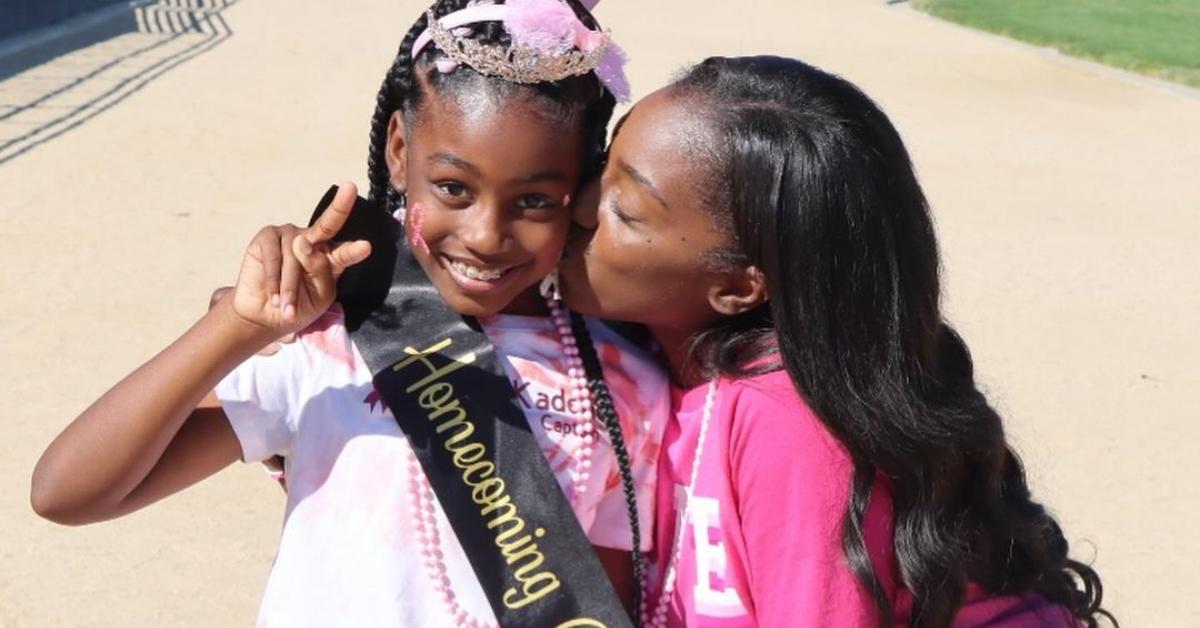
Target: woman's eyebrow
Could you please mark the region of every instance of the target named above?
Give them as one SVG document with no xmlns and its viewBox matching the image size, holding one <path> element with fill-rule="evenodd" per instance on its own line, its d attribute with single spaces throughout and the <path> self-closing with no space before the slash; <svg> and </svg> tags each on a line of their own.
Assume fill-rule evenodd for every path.
<svg viewBox="0 0 1200 628">
<path fill-rule="evenodd" d="M 636 182 L 648 191 L 664 208 L 668 208 L 667 202 L 663 196 L 655 186 L 651 180 L 634 167 L 623 160 L 618 160 L 617 165 L 632 178 Z"/>
</svg>

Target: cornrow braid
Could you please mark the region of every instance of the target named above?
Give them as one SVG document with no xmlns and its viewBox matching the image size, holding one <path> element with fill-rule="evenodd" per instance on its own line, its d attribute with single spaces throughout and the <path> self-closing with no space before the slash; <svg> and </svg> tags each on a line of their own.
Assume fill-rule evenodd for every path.
<svg viewBox="0 0 1200 628">
<path fill-rule="evenodd" d="M 644 579 L 644 561 L 641 551 L 641 538 L 635 488 L 632 475 L 630 457 L 626 448 L 622 430 L 612 397 L 603 377 L 603 371 L 583 316 L 571 311 L 571 325 L 585 372 L 588 387 L 596 414 L 601 420 L 611 440 L 614 453 L 618 463 L 631 531 L 633 568 L 635 585 L 634 596 L 634 625 L 640 624 Z"/>
<path fill-rule="evenodd" d="M 413 82 L 413 65 L 411 52 L 416 38 L 428 27 L 427 15 L 423 12 L 405 35 L 377 94 L 376 105 L 371 122 L 368 161 L 369 199 L 377 201 L 387 201 L 387 210 L 392 211 L 392 195 L 387 193 L 391 188 L 390 175 L 385 156 L 389 123 L 393 113 L 404 106 L 399 102 L 396 95 L 408 92 Z M 435 11 L 439 8 L 440 2 L 435 4 Z"/>
</svg>

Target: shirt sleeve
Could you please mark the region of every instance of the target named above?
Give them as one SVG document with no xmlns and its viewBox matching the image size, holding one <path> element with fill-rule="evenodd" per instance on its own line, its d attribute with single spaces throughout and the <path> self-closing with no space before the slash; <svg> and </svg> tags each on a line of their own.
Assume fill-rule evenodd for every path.
<svg viewBox="0 0 1200 628">
<path fill-rule="evenodd" d="M 297 421 L 294 414 L 300 406 L 301 370 L 297 361 L 304 360 L 298 342 L 280 345 L 278 352 L 268 356 L 254 355 L 237 367 L 217 384 L 215 393 L 241 445 L 243 461 L 248 462 L 259 462 L 276 455 L 289 455 Z"/>
<path fill-rule="evenodd" d="M 954 625 L 975 628 L 1082 628 L 1085 624 L 1072 616 L 1064 607 L 1052 603 L 1034 592 L 1016 596 L 991 596 L 976 585 L 969 585 L 966 600 L 955 616 Z"/>
<path fill-rule="evenodd" d="M 745 560 L 749 592 L 758 626 L 863 626 L 877 623 L 873 598 L 855 577 L 842 550 L 841 527 L 850 492 L 852 465 L 848 454 L 793 392 L 747 390 L 737 399 L 730 439 L 731 482 L 736 493 L 737 509 L 745 545 Z M 868 543 L 888 600 L 892 599 L 890 571 L 890 500 L 877 483 L 867 515 Z"/>
</svg>

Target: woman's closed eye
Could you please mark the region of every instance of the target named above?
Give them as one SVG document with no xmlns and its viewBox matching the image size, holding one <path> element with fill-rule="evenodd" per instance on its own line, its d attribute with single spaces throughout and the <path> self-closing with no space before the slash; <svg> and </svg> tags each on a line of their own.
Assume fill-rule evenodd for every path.
<svg viewBox="0 0 1200 628">
<path fill-rule="evenodd" d="M 608 209 L 618 220 L 627 225 L 632 225 L 639 222 L 636 218 L 624 212 L 619 204 L 616 195 L 606 203 Z"/>
</svg>

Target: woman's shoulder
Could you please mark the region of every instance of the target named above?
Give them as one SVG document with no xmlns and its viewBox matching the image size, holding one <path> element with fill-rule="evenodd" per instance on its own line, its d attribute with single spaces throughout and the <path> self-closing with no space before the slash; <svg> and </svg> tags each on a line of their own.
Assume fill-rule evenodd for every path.
<svg viewBox="0 0 1200 628">
<path fill-rule="evenodd" d="M 805 399 L 799 393 L 785 370 L 780 369 L 748 377 L 721 379 L 719 395 L 728 398 L 728 406 L 735 421 L 774 424 L 786 424 L 807 429 L 814 423 L 819 423 L 813 411 Z"/>
<path fill-rule="evenodd" d="M 849 499 L 855 467 L 850 453 L 825 425 L 784 370 L 780 370 L 753 377 L 725 381 L 720 389 L 729 399 L 717 402 L 728 410 L 726 431 L 728 442 L 726 453 L 733 480 L 745 496 L 755 492 L 775 502 L 777 508 L 805 513 L 808 526 L 830 526 L 829 530 L 837 529 Z M 885 549 L 879 556 L 890 556 L 891 505 L 890 490 L 886 482 L 877 477 L 866 525 L 869 545 Z"/>
<path fill-rule="evenodd" d="M 803 455 L 806 461 L 821 465 L 834 463 L 841 467 L 849 464 L 849 454 L 823 423 L 809 404 L 796 388 L 785 370 L 781 369 L 750 377 L 722 380 L 720 395 L 728 397 L 728 401 L 722 404 L 727 410 L 729 418 L 729 431 L 732 451 L 768 449 L 781 451 L 781 455 L 791 456 Z"/>
</svg>

